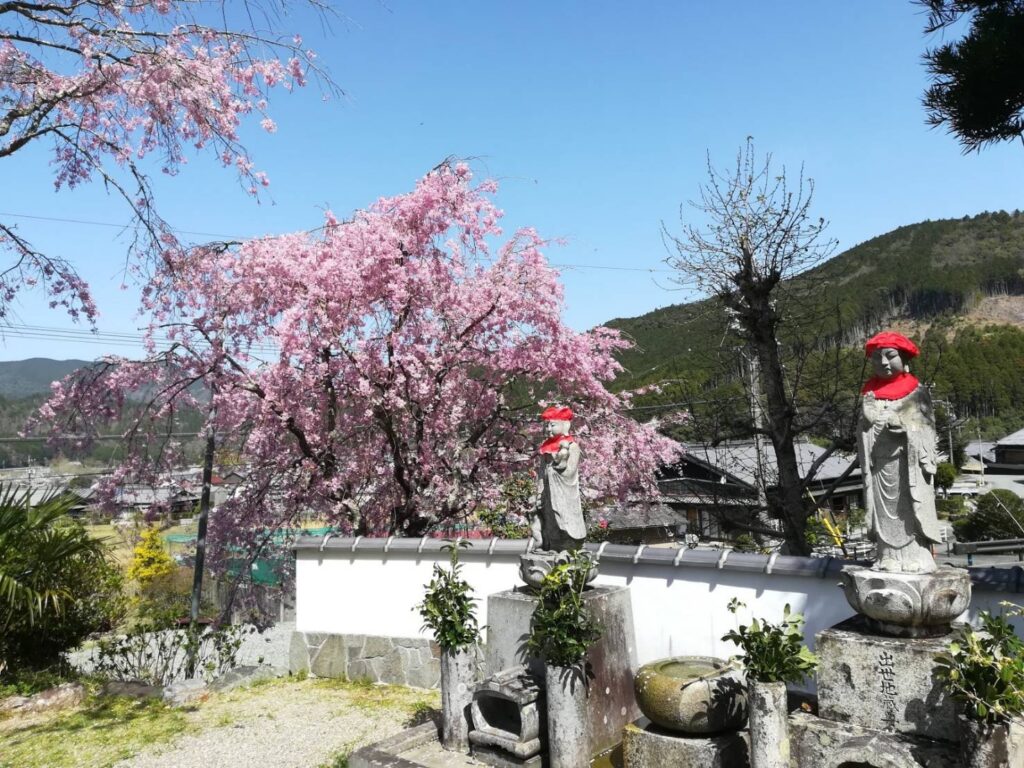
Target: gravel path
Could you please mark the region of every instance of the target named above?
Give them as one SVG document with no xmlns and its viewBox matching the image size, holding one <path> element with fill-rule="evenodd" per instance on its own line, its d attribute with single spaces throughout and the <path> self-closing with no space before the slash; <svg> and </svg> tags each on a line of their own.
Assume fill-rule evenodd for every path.
<svg viewBox="0 0 1024 768">
<path fill-rule="evenodd" d="M 436 692 L 388 687 L 384 688 L 334 687 L 328 681 L 288 681 L 235 692 L 208 700 L 192 712 L 198 732 L 152 748 L 130 759 L 116 764 L 115 768 L 316 768 L 330 765 L 337 755 L 379 740 L 408 726 L 418 707 L 438 704 Z"/>
</svg>

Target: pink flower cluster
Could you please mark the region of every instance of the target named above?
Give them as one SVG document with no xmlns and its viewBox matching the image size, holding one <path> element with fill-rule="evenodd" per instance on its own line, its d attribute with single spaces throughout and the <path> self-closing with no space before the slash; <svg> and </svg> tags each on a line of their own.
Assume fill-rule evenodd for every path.
<svg viewBox="0 0 1024 768">
<path fill-rule="evenodd" d="M 165 334 L 174 347 L 144 363 L 111 360 L 102 371 L 61 384 L 41 414 L 59 432 L 89 432 L 99 421 L 117 416 L 142 391 L 148 402 L 135 422 L 138 435 L 147 434 L 117 480 L 140 471 L 155 456 L 166 470 L 173 456 L 166 422 L 184 407 L 201 408 L 221 450 L 241 460 L 250 480 L 213 518 L 214 535 L 239 547 L 259 533 L 313 511 L 361 534 L 421 535 L 497 501 L 501 484 L 513 473 L 531 468 L 540 437 L 539 402 L 571 404 L 583 457 L 581 471 L 589 493 L 601 497 L 653 490 L 655 467 L 673 457 L 676 445 L 625 415 L 629 400 L 604 386 L 621 370 L 612 354 L 628 345 L 617 332 L 603 327 L 581 334 L 562 324 L 562 287 L 541 251 L 545 243 L 534 230 L 519 230 L 492 252 L 489 243 L 500 237 L 500 212 L 491 201 L 494 184 L 473 185 L 468 167 L 445 165 L 425 176 L 410 193 L 381 200 L 343 224 L 330 217 L 320 235 L 299 234 L 251 241 L 234 250 L 196 250 L 168 259 L 144 299 L 153 340 Z M 209 398 L 195 398 L 198 384 Z"/>
</svg>

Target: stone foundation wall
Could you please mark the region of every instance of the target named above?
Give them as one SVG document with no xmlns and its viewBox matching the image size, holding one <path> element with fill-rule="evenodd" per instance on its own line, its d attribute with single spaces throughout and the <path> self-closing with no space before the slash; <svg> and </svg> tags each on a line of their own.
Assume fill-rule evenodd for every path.
<svg viewBox="0 0 1024 768">
<path fill-rule="evenodd" d="M 427 638 L 408 638 L 299 632 L 294 631 L 291 638 L 289 669 L 293 674 L 302 671 L 318 677 L 339 678 L 351 680 L 360 680 L 425 688 L 438 688 L 440 684 L 440 647 Z M 478 667 L 482 667 L 483 651 L 478 649 Z"/>
</svg>

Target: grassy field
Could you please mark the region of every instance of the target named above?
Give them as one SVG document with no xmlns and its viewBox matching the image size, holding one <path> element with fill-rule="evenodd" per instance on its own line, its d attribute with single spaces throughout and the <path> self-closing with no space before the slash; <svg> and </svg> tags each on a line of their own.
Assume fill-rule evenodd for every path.
<svg viewBox="0 0 1024 768">
<path fill-rule="evenodd" d="M 345 765 L 348 753 L 397 729 L 433 718 L 439 705 L 439 692 L 323 679 L 281 678 L 222 694 L 214 694 L 194 705 L 176 709 L 157 701 L 101 696 L 93 692 L 81 706 L 61 711 L 0 716 L 0 768 L 109 768 L 122 760 L 137 759 L 145 765 L 158 765 L 166 753 L 180 764 L 217 765 L 198 756 L 209 752 L 198 750 L 195 763 L 189 762 L 188 751 L 199 747 L 203 739 L 216 744 L 232 739 L 240 743 L 232 756 L 238 766 L 250 765 L 243 750 L 255 737 L 248 734 L 271 734 L 273 745 L 260 746 L 263 751 L 276 749 L 280 755 L 308 747 L 311 739 L 302 737 L 298 729 L 304 719 L 320 719 L 330 733 L 338 732 L 334 744 L 323 742 L 308 768 L 333 768 Z M 297 743 L 288 744 L 290 733 Z"/>
</svg>

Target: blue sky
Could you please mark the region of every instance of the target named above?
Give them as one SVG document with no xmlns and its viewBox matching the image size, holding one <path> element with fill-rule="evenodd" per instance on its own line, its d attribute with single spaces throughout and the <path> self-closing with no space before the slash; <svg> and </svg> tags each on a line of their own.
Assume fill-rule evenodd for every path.
<svg viewBox="0 0 1024 768">
<path fill-rule="evenodd" d="M 814 212 L 828 219 L 841 250 L 906 223 L 1023 207 L 1024 147 L 1006 144 L 964 157 L 954 138 L 926 126 L 920 98 L 927 79 L 919 58 L 926 47 L 921 9 L 906 0 L 846 2 L 558 2 L 478 3 L 348 0 L 328 35 L 304 12 L 281 20 L 281 30 L 300 31 L 347 95 L 325 103 L 316 87 L 277 95 L 270 108 L 279 130 L 271 137 L 252 125 L 244 136 L 258 166 L 270 174 L 271 190 L 256 204 L 209 155 L 197 155 L 177 177 L 157 179 L 158 199 L 163 216 L 179 229 L 235 237 L 316 228 L 326 207 L 343 216 L 381 196 L 409 190 L 419 176 L 448 156 L 470 158 L 479 177 L 496 177 L 507 229 L 526 224 L 567 243 L 548 251 L 551 262 L 589 267 L 563 269 L 569 325 L 581 329 L 692 298 L 673 287 L 664 263 L 661 223 L 678 232 L 679 206 L 699 192 L 708 153 L 717 166 L 728 166 L 748 135 L 793 173 L 801 164 L 817 184 Z M 92 285 L 101 310 L 100 336 L 85 345 L 72 333 L 67 340 L 23 338 L 11 330 L 0 341 L 0 361 L 36 356 L 89 358 L 109 352 L 132 353 L 132 347 L 111 344 L 109 333 L 137 334 L 135 286 L 120 290 L 126 243 L 116 227 L 18 218 L 21 233 L 43 248 L 73 260 Z M 0 213 L 118 224 L 128 220 L 124 206 L 97 186 L 55 194 L 46 154 L 40 147 L 0 163 Z M 16 307 L 15 324 L 74 329 L 37 294 L 25 293 Z"/>
</svg>

